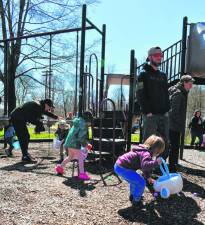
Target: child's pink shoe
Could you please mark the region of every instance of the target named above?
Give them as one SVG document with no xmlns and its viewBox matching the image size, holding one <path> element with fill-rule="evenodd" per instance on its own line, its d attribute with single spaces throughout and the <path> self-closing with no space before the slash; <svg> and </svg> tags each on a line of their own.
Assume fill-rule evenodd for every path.
<svg viewBox="0 0 205 225">
<path fill-rule="evenodd" d="M 90 180 L 90 178 L 85 171 L 84 173 L 80 173 L 80 175 L 78 177 L 79 179 L 84 180 Z"/>
<path fill-rule="evenodd" d="M 62 174 L 64 173 L 64 168 L 60 165 L 62 164 L 57 164 L 59 165 L 56 165 L 55 169 L 57 174 L 63 175 Z"/>
</svg>

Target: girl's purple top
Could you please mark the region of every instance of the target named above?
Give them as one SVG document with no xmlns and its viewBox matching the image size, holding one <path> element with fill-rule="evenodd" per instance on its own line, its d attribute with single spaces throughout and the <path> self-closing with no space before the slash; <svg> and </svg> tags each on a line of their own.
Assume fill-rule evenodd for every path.
<svg viewBox="0 0 205 225">
<path fill-rule="evenodd" d="M 151 152 L 143 145 L 132 145 L 132 150 L 127 153 L 126 153 L 119 157 L 117 161 L 116 160 L 117 165 L 127 169 L 136 170 L 141 169 L 143 173 L 145 178 L 149 178 L 151 173 L 152 169 L 158 166 L 158 164 L 157 160 L 153 160 L 152 157 Z"/>
</svg>

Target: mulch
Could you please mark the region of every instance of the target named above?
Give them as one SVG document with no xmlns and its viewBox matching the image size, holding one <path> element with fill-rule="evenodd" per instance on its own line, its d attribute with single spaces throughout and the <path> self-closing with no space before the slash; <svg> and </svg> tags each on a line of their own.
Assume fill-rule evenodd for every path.
<svg viewBox="0 0 205 225">
<path fill-rule="evenodd" d="M 85 182 L 79 181 L 76 176 L 72 177 L 72 162 L 68 166 L 64 176 L 57 176 L 54 170 L 58 157 L 58 153 L 52 149 L 51 143 L 31 143 L 29 152 L 38 159 L 38 164 L 25 164 L 21 163 L 21 155 L 20 151 L 15 151 L 13 158 L 6 158 L 2 149 L 0 153 L 0 225 L 86 225 L 93 224 L 100 225 L 143 224 L 158 225 L 162 224 L 171 225 L 198 225 L 205 224 L 205 150 L 198 150 L 190 149 L 184 151 L 184 160 L 180 161 L 179 173 L 182 175 L 184 184 L 183 190 L 180 194 L 171 196 L 169 199 L 154 198 L 151 192 L 146 188 L 144 195 L 145 208 L 138 210 L 134 209 L 128 199 L 129 195 L 129 189 L 126 182 L 120 182 L 115 176 L 109 175 L 105 180 L 107 186 L 104 185 L 99 174 L 99 167 L 96 161 L 86 162 L 86 168 L 92 179 Z M 111 163 L 103 164 L 104 168 L 103 172 L 105 177 L 111 169 Z M 74 174 L 77 175 L 77 169 Z"/>
</svg>

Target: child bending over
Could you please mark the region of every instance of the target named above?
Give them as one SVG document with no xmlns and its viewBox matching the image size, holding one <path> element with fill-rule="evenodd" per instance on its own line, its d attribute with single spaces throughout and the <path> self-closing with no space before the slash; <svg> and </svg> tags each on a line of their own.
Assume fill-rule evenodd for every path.
<svg viewBox="0 0 205 225">
<path fill-rule="evenodd" d="M 151 135 L 143 144 L 137 145 L 132 145 L 131 151 L 128 152 L 118 158 L 114 166 L 115 173 L 125 179 L 130 185 L 130 200 L 133 206 L 139 208 L 143 206 L 141 198 L 145 188 L 146 184 L 146 179 L 149 184 L 153 184 L 155 180 L 150 177 L 152 169 L 159 166 L 162 162 L 161 157 L 154 160 L 151 158 L 158 156 L 163 152 L 165 148 L 165 144 L 162 138 L 155 135 Z M 143 172 L 143 177 L 135 171 L 139 169 Z"/>
</svg>

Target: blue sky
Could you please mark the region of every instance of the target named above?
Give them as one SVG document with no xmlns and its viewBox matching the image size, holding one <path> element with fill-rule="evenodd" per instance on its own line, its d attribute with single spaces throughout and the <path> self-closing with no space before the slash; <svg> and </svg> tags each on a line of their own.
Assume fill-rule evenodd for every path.
<svg viewBox="0 0 205 225">
<path fill-rule="evenodd" d="M 159 46 L 163 49 L 175 42 L 181 39 L 182 23 L 184 16 L 188 16 L 188 22 L 200 22 L 205 21 L 205 0 L 174 0 L 170 1 L 166 0 L 157 0 L 153 1 L 149 0 L 105 0 L 101 0 L 101 3 L 91 7 L 88 7 L 88 18 L 100 27 L 104 22 L 107 26 L 106 53 L 106 71 L 113 66 L 114 73 L 129 73 L 129 64 L 130 50 L 135 48 L 137 60 L 141 63 L 145 59 L 149 48 L 155 46 Z"/>
</svg>

